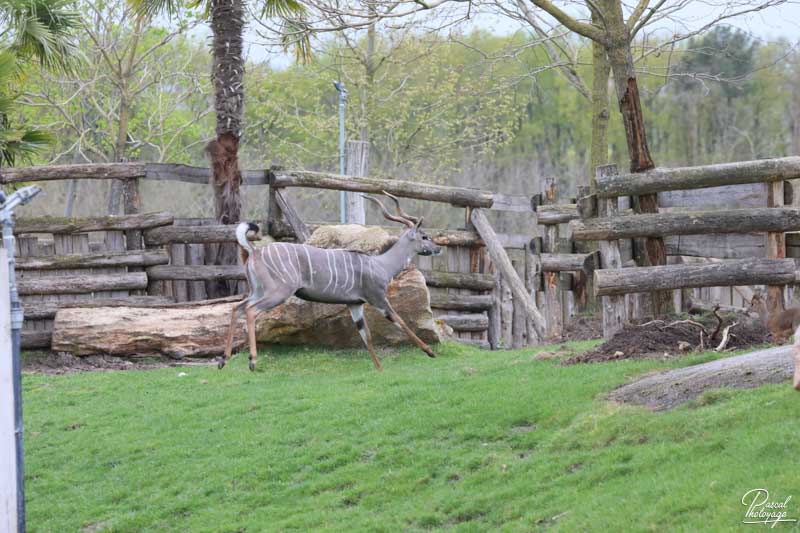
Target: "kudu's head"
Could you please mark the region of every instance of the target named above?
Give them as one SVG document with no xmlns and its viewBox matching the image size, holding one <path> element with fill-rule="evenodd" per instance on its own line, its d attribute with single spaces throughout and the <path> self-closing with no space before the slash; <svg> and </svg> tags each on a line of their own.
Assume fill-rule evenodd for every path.
<svg viewBox="0 0 800 533">
<path fill-rule="evenodd" d="M 765 320 L 767 315 L 767 305 L 765 300 L 762 294 L 756 292 L 752 297 L 748 309 L 748 313 L 756 313 L 760 317 Z"/>
<path fill-rule="evenodd" d="M 421 228 L 424 217 L 416 217 L 406 214 L 401 208 L 398 199 L 394 196 L 384 191 L 383 194 L 392 199 L 396 206 L 397 215 L 392 215 L 377 198 L 367 195 L 362 196 L 376 203 L 380 208 L 385 218 L 392 221 L 399 222 L 405 225 L 407 229 L 403 231 L 398 240 L 398 245 L 401 245 L 417 255 L 427 256 L 440 254 L 442 250 Z"/>
</svg>

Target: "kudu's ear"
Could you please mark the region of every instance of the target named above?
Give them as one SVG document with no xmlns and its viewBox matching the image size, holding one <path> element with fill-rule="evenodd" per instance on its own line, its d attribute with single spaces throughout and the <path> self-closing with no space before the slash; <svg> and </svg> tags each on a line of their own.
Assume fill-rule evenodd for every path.
<svg viewBox="0 0 800 533">
<path fill-rule="evenodd" d="M 420 216 L 415 225 L 415 229 L 419 229 L 421 227 L 424 220 L 424 216 Z"/>
</svg>

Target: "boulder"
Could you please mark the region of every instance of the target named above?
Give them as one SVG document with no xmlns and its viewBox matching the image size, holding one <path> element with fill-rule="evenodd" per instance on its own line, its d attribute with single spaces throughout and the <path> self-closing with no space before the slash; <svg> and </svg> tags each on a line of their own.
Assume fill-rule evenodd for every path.
<svg viewBox="0 0 800 533">
<path fill-rule="evenodd" d="M 283 304 L 268 312 L 261 314 L 257 321 L 257 338 L 259 343 L 301 345 L 313 345 L 340 348 L 362 347 L 363 343 L 345 305 L 324 304 L 309 302 L 293 297 Z M 433 319 L 428 292 L 424 278 L 418 270 L 413 267 L 402 272 L 389 286 L 388 295 L 390 304 L 416 334 L 428 344 L 439 343 L 447 334 L 447 327 Z M 394 346 L 412 343 L 405 333 L 388 321 L 378 312 L 367 304 L 365 315 L 375 346 Z"/>
<path fill-rule="evenodd" d="M 386 231 L 378 227 L 371 227 L 354 224 L 341 225 L 320 226 L 313 233 L 306 244 L 329 249 L 345 249 L 375 255 L 380 254 L 395 241 Z"/>
</svg>

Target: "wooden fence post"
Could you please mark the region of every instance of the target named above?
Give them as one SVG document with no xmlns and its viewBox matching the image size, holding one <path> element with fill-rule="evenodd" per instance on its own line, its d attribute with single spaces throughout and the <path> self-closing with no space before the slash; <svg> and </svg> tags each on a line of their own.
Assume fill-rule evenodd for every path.
<svg viewBox="0 0 800 533">
<path fill-rule="evenodd" d="M 366 141 L 358 141 L 352 140 L 347 142 L 347 161 L 346 174 L 350 176 L 361 177 L 368 177 L 370 143 Z M 360 193 L 350 192 L 346 192 L 346 222 L 349 224 L 366 224 L 364 200 Z"/>
<path fill-rule="evenodd" d="M 563 309 L 559 286 L 559 272 L 543 272 L 544 290 L 544 306 L 547 317 L 547 338 L 559 338 L 563 333 Z M 543 225 L 543 252 L 552 254 L 558 252 L 558 243 L 559 229 L 557 224 Z M 542 205 L 557 204 L 558 195 L 556 179 L 551 177 L 542 179 Z"/>
<path fill-rule="evenodd" d="M 782 259 L 786 257 L 785 232 L 769 232 L 767 235 L 767 258 L 774 259 Z M 769 285 L 767 289 L 767 308 L 770 313 L 780 312 L 784 310 L 784 286 L 780 285 Z M 767 188 L 767 195 L 768 207 L 774 208 L 784 206 L 784 181 L 780 180 L 765 184 Z"/>
<path fill-rule="evenodd" d="M 604 339 L 609 339 L 622 329 L 626 320 L 626 314 L 625 296 L 602 296 L 603 333 Z M 598 241 L 601 256 L 603 269 L 615 269 L 622 268 L 622 263 L 618 239 L 607 241 Z M 600 216 L 613 217 L 618 213 L 618 202 L 616 198 L 600 200 Z M 598 179 L 607 175 L 613 175 L 617 173 L 616 165 L 597 166 L 596 175 Z"/>
</svg>

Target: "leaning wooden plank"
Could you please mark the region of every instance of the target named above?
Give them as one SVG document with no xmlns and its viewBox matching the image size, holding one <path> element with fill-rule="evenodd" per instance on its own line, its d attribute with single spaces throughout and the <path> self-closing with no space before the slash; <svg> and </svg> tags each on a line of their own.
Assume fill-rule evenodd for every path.
<svg viewBox="0 0 800 533">
<path fill-rule="evenodd" d="M 143 289 L 147 287 L 147 276 L 143 271 L 134 273 L 73 275 L 54 277 L 43 277 L 18 281 L 20 295 L 59 294 L 74 294 L 89 293 L 99 291 L 110 291 Z"/>
<path fill-rule="evenodd" d="M 277 187 L 308 187 L 322 189 L 329 189 L 378 194 L 385 191 L 400 197 L 404 197 L 448 203 L 462 207 L 491 207 L 493 203 L 493 195 L 490 191 L 430 184 L 418 182 L 372 178 L 364 178 L 317 172 L 279 170 L 274 172 L 274 176 L 271 184 Z"/>
<path fill-rule="evenodd" d="M 195 281 L 206 280 L 245 280 L 244 269 L 239 265 L 174 265 L 160 265 L 147 268 L 146 272 L 150 281 L 179 280 Z"/>
<path fill-rule="evenodd" d="M 482 313 L 476 313 L 472 314 L 446 315 L 437 316 L 437 320 L 441 320 L 449 326 L 455 331 L 463 332 L 484 331 L 488 329 L 488 317 Z"/>
<path fill-rule="evenodd" d="M 662 372 L 644 377 L 610 392 L 609 398 L 615 401 L 639 404 L 655 410 L 670 409 L 698 397 L 706 391 L 723 387 L 738 388 L 751 388 L 773 383 L 784 383 L 791 379 L 794 365 L 791 346 L 782 346 L 753 352 L 742 355 L 720 359 L 706 363 Z"/>
<path fill-rule="evenodd" d="M 515 271 L 511 262 L 482 210 L 473 208 L 471 216 L 472 223 L 485 243 L 493 263 L 509 285 L 514 297 L 522 302 L 539 338 L 543 338 L 545 333 L 544 320 L 535 303 L 527 291 L 522 281 Z"/>
<path fill-rule="evenodd" d="M 457 294 L 451 293 L 449 294 L 437 292 L 430 295 L 430 303 L 432 308 L 452 310 L 455 311 L 485 311 L 491 308 L 494 302 L 494 297 L 490 294 Z"/>
<path fill-rule="evenodd" d="M 663 266 L 594 270 L 595 294 L 599 296 L 610 295 L 617 295 L 658 290 L 705 287 L 758 285 L 795 283 L 797 275 L 797 265 L 793 259 L 741 259 L 702 264 L 669 265 Z"/>
<path fill-rule="evenodd" d="M 425 270 L 421 270 L 428 286 L 440 288 L 454 288 L 487 291 L 492 290 L 495 285 L 495 277 L 489 274 L 471 273 L 456 273 Z"/>
<path fill-rule="evenodd" d="M 0 170 L 0 183 L 5 183 L 75 179 L 126 179 L 144 177 L 146 173 L 146 164 L 138 162 L 131 163 L 90 164 L 70 165 L 50 165 L 10 168 L 4 168 Z"/>
<path fill-rule="evenodd" d="M 274 194 L 275 200 L 283 215 L 291 227 L 295 235 L 296 240 L 300 243 L 304 243 L 309 239 L 312 234 L 297 212 L 285 196 L 284 192 L 280 189 L 275 189 Z"/>
<path fill-rule="evenodd" d="M 42 270 L 75 269 L 103 267 L 150 266 L 154 265 L 167 264 L 169 259 L 166 253 L 160 250 L 137 250 L 135 251 L 113 252 L 102 251 L 83 254 L 75 254 L 56 256 L 24 257 L 16 261 L 16 269 L 21 270 Z"/>
<path fill-rule="evenodd" d="M 721 211 L 706 211 L 702 212 L 642 214 L 576 221 L 570 223 L 574 240 L 607 240 L 646 237 L 661 237 L 671 235 L 719 234 L 751 232 L 780 232 L 800 230 L 800 208 L 755 208 Z"/>
<path fill-rule="evenodd" d="M 42 233 L 67 234 L 98 231 L 144 229 L 170 225 L 174 220 L 173 214 L 166 212 L 156 212 L 143 214 L 78 218 L 52 217 L 20 218 L 16 223 L 14 234 Z"/>
<path fill-rule="evenodd" d="M 537 223 L 543 225 L 552 225 L 566 223 L 580 218 L 578 213 L 576 204 L 546 204 L 537 207 L 536 211 Z"/>
<path fill-rule="evenodd" d="M 618 174 L 605 176 L 597 180 L 597 193 L 599 197 L 632 196 L 673 190 L 690 189 L 749 183 L 780 181 L 800 178 L 800 156 L 782 158 L 678 168 L 658 168 L 645 172 L 630 174 Z"/>
<path fill-rule="evenodd" d="M 174 304 L 171 300 L 165 297 L 149 296 L 130 296 L 123 298 L 95 298 L 88 300 L 62 301 L 49 300 L 26 303 L 24 305 L 24 316 L 25 320 L 31 320 L 52 319 L 55 315 L 58 309 L 72 307 L 103 307 L 126 306 L 152 306 Z"/>
</svg>

